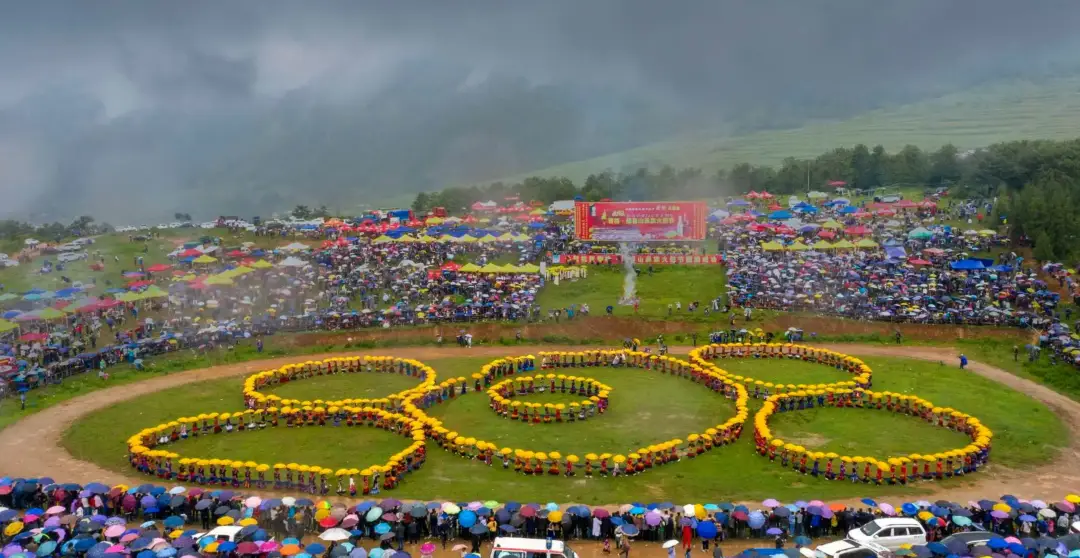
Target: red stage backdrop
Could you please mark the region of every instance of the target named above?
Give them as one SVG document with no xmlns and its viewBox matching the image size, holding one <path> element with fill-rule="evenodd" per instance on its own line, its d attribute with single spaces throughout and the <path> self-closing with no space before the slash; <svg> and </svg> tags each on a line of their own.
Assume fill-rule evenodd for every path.
<svg viewBox="0 0 1080 558">
<path fill-rule="evenodd" d="M 581 240 L 628 242 L 696 241 L 705 240 L 706 233 L 707 206 L 705 202 L 576 202 L 575 207 L 575 221 L 576 237 Z"/>
</svg>

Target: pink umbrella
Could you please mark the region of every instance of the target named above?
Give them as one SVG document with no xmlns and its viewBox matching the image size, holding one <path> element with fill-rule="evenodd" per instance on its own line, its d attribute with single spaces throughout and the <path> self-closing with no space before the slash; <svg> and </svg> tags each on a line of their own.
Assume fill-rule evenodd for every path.
<svg viewBox="0 0 1080 558">
<path fill-rule="evenodd" d="M 1006 543 L 1008 543 L 1023 544 L 1020 539 L 1011 536 L 1004 539 Z"/>
<path fill-rule="evenodd" d="M 359 520 L 357 515 L 353 514 L 349 514 L 343 518 L 341 526 L 346 529 L 350 529 L 358 524 Z"/>
<path fill-rule="evenodd" d="M 106 549 L 106 553 L 125 553 L 127 550 L 127 548 L 121 545 L 113 545 Z"/>
<path fill-rule="evenodd" d="M 125 543 L 131 542 L 137 539 L 140 536 L 136 533 L 127 533 L 120 538 L 120 542 Z M 123 527 L 122 525 L 118 527 Z"/>
<path fill-rule="evenodd" d="M 105 537 L 109 538 L 121 536 L 124 532 L 126 528 L 122 525 L 112 525 L 107 528 L 104 533 Z"/>
<path fill-rule="evenodd" d="M 259 506 L 262 502 L 261 498 L 255 496 L 251 496 L 245 500 L 244 505 L 250 508 L 255 508 Z"/>
<path fill-rule="evenodd" d="M 770 498 L 763 501 L 762 504 L 764 507 L 771 508 L 775 508 L 781 506 L 780 502 L 775 499 Z"/>
<path fill-rule="evenodd" d="M 1069 513 L 1073 513 L 1076 509 L 1075 505 L 1067 501 L 1063 501 L 1056 504 L 1058 508 Z"/>
<path fill-rule="evenodd" d="M 259 548 L 260 552 L 266 553 L 275 551 L 279 548 L 279 544 L 274 541 L 266 541 L 261 544 Z"/>
<path fill-rule="evenodd" d="M 47 509 L 45 514 L 50 515 L 61 514 L 65 512 L 65 508 L 62 506 L 53 506 Z"/>
<path fill-rule="evenodd" d="M 821 507 L 826 507 L 826 505 L 823 501 L 817 500 L 813 500 L 808 503 L 808 507 L 812 507 L 816 506 Z"/>
<path fill-rule="evenodd" d="M 896 513 L 895 508 L 891 505 L 887 503 L 879 503 L 878 508 L 882 513 L 888 516 L 894 516 Z"/>
</svg>

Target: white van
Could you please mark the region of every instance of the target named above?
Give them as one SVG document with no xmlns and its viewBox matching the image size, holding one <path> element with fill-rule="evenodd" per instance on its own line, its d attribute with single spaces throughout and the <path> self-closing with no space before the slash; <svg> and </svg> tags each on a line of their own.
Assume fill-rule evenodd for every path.
<svg viewBox="0 0 1080 558">
<path fill-rule="evenodd" d="M 496 537 L 491 553 L 489 558 L 577 558 L 577 554 L 562 541 L 554 540 L 508 537 Z"/>
<path fill-rule="evenodd" d="M 875 543 L 862 543 L 849 539 L 845 539 L 818 546 L 814 551 L 804 547 L 800 549 L 800 554 L 805 558 L 885 558 L 891 555 L 889 550 Z"/>
<path fill-rule="evenodd" d="M 925 529 L 917 520 L 910 518 L 881 518 L 870 522 L 863 526 L 849 531 L 848 538 L 861 543 L 874 543 L 893 551 L 898 550 L 903 545 L 927 545 L 927 538 Z"/>
<path fill-rule="evenodd" d="M 210 537 L 222 541 L 237 542 L 236 537 L 243 527 L 234 525 L 227 526 L 219 526 L 206 533 L 201 533 L 197 534 L 192 538 L 196 541 L 205 537 Z"/>
</svg>

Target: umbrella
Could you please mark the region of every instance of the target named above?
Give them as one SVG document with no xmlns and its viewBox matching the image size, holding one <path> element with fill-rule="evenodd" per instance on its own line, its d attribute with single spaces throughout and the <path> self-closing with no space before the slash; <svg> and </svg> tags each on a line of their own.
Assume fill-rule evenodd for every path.
<svg viewBox="0 0 1080 558">
<path fill-rule="evenodd" d="M 311 543 L 304 548 L 305 552 L 311 555 L 321 554 L 326 550 L 325 546 L 319 543 Z"/>
<path fill-rule="evenodd" d="M 347 540 L 352 537 L 350 533 L 344 529 L 340 528 L 333 528 L 325 531 L 319 535 L 319 539 L 332 542 Z"/>
<path fill-rule="evenodd" d="M 365 515 L 365 519 L 369 522 L 373 522 L 378 520 L 382 517 L 383 513 L 383 509 L 377 506 L 369 509 Z"/>
<path fill-rule="evenodd" d="M 476 524 L 477 518 L 477 514 L 470 510 L 465 510 L 460 513 L 458 521 L 460 526 L 464 528 L 469 528 Z"/>
<path fill-rule="evenodd" d="M 637 535 L 640 531 L 634 526 L 629 524 L 625 524 L 618 527 L 617 531 L 618 531 L 627 536 L 632 537 Z"/>
<path fill-rule="evenodd" d="M 708 520 L 699 522 L 696 529 L 697 535 L 706 540 L 715 539 L 718 535 L 718 530 L 715 522 Z"/>
<path fill-rule="evenodd" d="M 944 544 L 935 541 L 930 543 L 926 545 L 926 548 L 935 554 L 945 555 L 949 554 L 949 549 Z"/>
<path fill-rule="evenodd" d="M 390 524 L 380 522 L 380 523 L 375 526 L 374 530 L 376 534 L 385 534 L 389 533 L 390 529 Z"/>
<path fill-rule="evenodd" d="M 488 529 L 486 525 L 482 523 L 478 523 L 473 525 L 473 526 L 469 528 L 469 532 L 475 535 L 483 535 L 489 533 Z"/>
<path fill-rule="evenodd" d="M 679 541 L 672 539 L 674 540 L 669 540 L 665 542 L 662 546 L 662 548 L 667 549 L 673 548 L 679 545 Z"/>
</svg>

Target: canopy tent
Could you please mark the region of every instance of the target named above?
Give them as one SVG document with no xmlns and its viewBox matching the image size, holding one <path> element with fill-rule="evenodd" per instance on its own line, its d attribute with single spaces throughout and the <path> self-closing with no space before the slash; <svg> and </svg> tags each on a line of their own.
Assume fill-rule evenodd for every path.
<svg viewBox="0 0 1080 558">
<path fill-rule="evenodd" d="M 841 240 L 841 241 L 834 243 L 832 247 L 835 249 L 854 249 L 856 245 L 847 240 Z"/>
<path fill-rule="evenodd" d="M 217 262 L 217 258 L 204 254 L 204 255 L 198 257 L 193 260 L 193 263 L 200 264 L 207 264 Z"/>
<path fill-rule="evenodd" d="M 950 268 L 954 270 L 964 271 L 981 270 L 986 268 L 982 261 L 971 259 L 966 260 L 962 260 L 950 263 Z"/>
<path fill-rule="evenodd" d="M 876 248 L 880 247 L 878 243 L 873 240 L 868 238 L 864 238 L 856 242 L 855 245 L 858 248 Z"/>
<path fill-rule="evenodd" d="M 761 248 L 766 251 L 778 251 L 784 249 L 783 245 L 778 242 L 774 241 L 768 241 L 770 242 L 765 242 L 761 244 Z"/>
<path fill-rule="evenodd" d="M 908 232 L 908 238 L 913 239 L 920 240 L 924 240 L 929 238 L 933 236 L 933 233 L 927 229 L 922 227 L 918 227 Z"/>
</svg>

